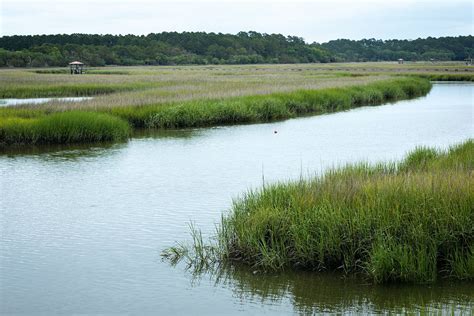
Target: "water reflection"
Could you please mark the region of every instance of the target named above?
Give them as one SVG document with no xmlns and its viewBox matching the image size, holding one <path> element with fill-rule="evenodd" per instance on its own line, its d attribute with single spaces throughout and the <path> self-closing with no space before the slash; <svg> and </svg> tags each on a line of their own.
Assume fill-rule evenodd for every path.
<svg viewBox="0 0 474 316">
<path fill-rule="evenodd" d="M 58 98 L 37 98 L 15 99 L 0 99 L 0 107 L 3 106 L 19 106 L 24 105 L 41 104 L 51 102 L 78 102 L 92 99 L 92 97 L 60 97 Z"/>
<path fill-rule="evenodd" d="M 335 165 L 364 160 L 371 162 L 401 159 L 409 149 L 423 145 L 444 148 L 472 137 L 473 85 L 436 85 L 426 98 L 400 102 L 396 104 L 273 123 L 179 131 L 144 131 L 125 143 L 63 146 L 25 147 L 3 151 L 0 158 L 0 314 L 118 314 L 219 314 L 289 314 L 295 310 L 312 312 L 328 310 L 354 311 L 413 308 L 438 302 L 448 310 L 451 303 L 472 307 L 473 283 L 430 287 L 373 287 L 356 280 L 345 280 L 302 273 L 275 275 L 253 275 L 251 271 L 236 271 L 219 277 L 212 275 L 197 277 L 191 287 L 189 277 L 178 267 L 174 269 L 166 263 L 156 261 L 156 253 L 180 241 L 189 240 L 189 221 L 195 222 L 205 236 L 212 234 L 221 216 L 229 207 L 233 198 L 248 189 L 262 186 L 262 173 L 267 183 L 310 175 Z"/>
<path fill-rule="evenodd" d="M 124 149 L 127 145 L 128 141 L 120 142 L 106 142 L 78 144 L 54 144 L 32 145 L 0 146 L 0 156 L 14 157 L 17 156 L 40 156 L 46 159 L 76 160 L 85 157 L 98 157 L 102 155 L 107 155 L 109 151 Z M 193 129 L 171 130 L 139 129 L 134 131 L 132 137 L 137 140 L 158 139 L 189 139 L 200 136 L 212 129 Z"/>
<path fill-rule="evenodd" d="M 126 146 L 126 142 L 118 143 L 112 143 L 109 142 L 105 143 L 79 144 L 57 145 L 59 144 L 39 145 L 27 145 L 3 147 L 0 146 L 0 157 L 3 156 L 10 158 L 18 158 L 35 157 L 45 161 L 78 161 L 87 158 L 96 158 L 111 155 L 115 152 L 118 151 Z"/>
<path fill-rule="evenodd" d="M 413 285 L 407 284 L 375 285 L 357 277 L 347 277 L 337 273 L 329 273 L 297 271 L 274 274 L 256 274 L 247 267 L 234 267 L 192 274 L 192 284 L 199 284 L 200 279 L 207 278 L 215 281 L 215 286 L 228 288 L 242 301 L 257 301 L 264 304 L 275 304 L 286 300 L 290 300 L 296 312 L 304 314 L 335 313 L 406 313 L 431 312 L 438 313 L 450 313 L 469 312 L 473 307 L 474 288 L 472 283 L 444 280 L 431 285 Z"/>
<path fill-rule="evenodd" d="M 200 136 L 207 130 L 213 129 L 211 128 L 207 129 L 202 128 L 198 129 L 184 129 L 172 130 L 150 129 L 138 129 L 133 132 L 133 138 L 140 139 L 164 139 L 168 138 L 175 139 L 189 139 L 195 137 Z"/>
</svg>

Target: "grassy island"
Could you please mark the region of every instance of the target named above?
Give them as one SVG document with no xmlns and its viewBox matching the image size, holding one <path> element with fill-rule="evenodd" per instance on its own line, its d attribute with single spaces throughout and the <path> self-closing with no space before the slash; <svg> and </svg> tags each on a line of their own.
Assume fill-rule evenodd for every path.
<svg viewBox="0 0 474 316">
<path fill-rule="evenodd" d="M 216 241 L 206 244 L 198 231 L 193 230 L 194 242 L 191 246 L 179 246 L 166 249 L 164 256 L 174 261 L 186 258 L 191 265 L 202 267 L 215 263 L 242 263 L 260 271 L 276 271 L 288 269 L 323 270 L 340 270 L 347 274 L 361 274 L 376 283 L 395 282 L 410 282 L 417 283 L 434 282 L 440 275 L 460 279 L 474 279 L 474 140 L 469 140 L 444 152 L 428 148 L 417 148 L 400 162 L 371 165 L 361 163 L 327 171 L 324 175 L 311 179 L 270 185 L 256 191 L 249 192 L 235 202 L 230 212 L 224 216 L 217 232 Z"/>
<path fill-rule="evenodd" d="M 17 98 L 92 97 L 79 102 L 68 102 L 64 100 L 55 100 L 42 104 L 29 104 L 0 107 L 0 146 L 80 143 L 125 140 L 137 129 L 147 128 L 168 129 L 192 128 L 236 124 L 267 122 L 307 115 L 314 115 L 346 110 L 365 105 L 377 105 L 426 95 L 431 89 L 430 80 L 474 81 L 472 67 L 453 62 L 432 64 L 428 63 L 409 63 L 401 65 L 394 63 L 345 63 L 323 64 L 177 66 L 143 67 L 105 67 L 88 69 L 84 75 L 75 76 L 68 74 L 66 68 L 26 69 L 0 69 L 0 99 Z"/>
<path fill-rule="evenodd" d="M 0 145 L 29 144 L 53 144 L 102 141 L 124 139 L 128 137 L 130 128 L 163 128 L 167 129 L 210 126 L 245 123 L 266 122 L 285 119 L 305 115 L 326 113 L 346 110 L 365 105 L 376 105 L 399 100 L 413 98 L 427 94 L 431 88 L 430 82 L 426 79 L 412 77 L 408 78 L 399 77 L 362 84 L 356 84 L 346 87 L 315 89 L 303 89 L 287 92 L 278 92 L 262 95 L 251 95 L 223 98 L 212 98 L 142 105 L 104 106 L 85 108 L 54 108 L 50 106 L 0 108 Z"/>
</svg>

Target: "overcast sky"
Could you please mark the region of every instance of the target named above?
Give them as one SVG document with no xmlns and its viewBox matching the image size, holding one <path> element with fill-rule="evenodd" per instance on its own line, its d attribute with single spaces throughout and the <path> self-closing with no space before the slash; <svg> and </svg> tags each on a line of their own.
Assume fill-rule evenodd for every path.
<svg viewBox="0 0 474 316">
<path fill-rule="evenodd" d="M 0 0 L 0 35 L 77 33 L 112 34 L 147 34 L 152 32 L 173 31 L 198 31 L 232 33 L 252 30 L 264 33 L 278 33 L 303 37 L 308 42 L 324 42 L 332 39 L 343 38 L 356 39 L 367 38 L 388 39 L 392 38 L 405 39 L 433 36 L 473 35 L 473 6 L 471 0 L 401 0 L 397 1 L 375 0 L 350 1 L 346 0 L 304 1 L 281 1 L 259 0 L 220 1 L 198 0 L 190 1 L 126 0 L 81 0 Z"/>
</svg>

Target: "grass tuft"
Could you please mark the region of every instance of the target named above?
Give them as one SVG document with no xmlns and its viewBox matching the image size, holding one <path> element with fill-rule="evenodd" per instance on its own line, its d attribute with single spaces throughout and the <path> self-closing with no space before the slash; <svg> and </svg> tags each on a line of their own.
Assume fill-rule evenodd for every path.
<svg viewBox="0 0 474 316">
<path fill-rule="evenodd" d="M 329 270 L 340 270 L 347 274 L 361 274 L 377 283 L 394 282 L 408 282 L 419 283 L 434 282 L 440 275 L 469 280 L 474 279 L 474 176 L 474 140 L 469 140 L 444 152 L 427 148 L 419 148 L 412 152 L 401 162 L 374 165 L 358 164 L 330 170 L 320 177 L 294 182 L 272 184 L 256 191 L 250 191 L 234 203 L 230 213 L 222 219 L 215 242 L 207 247 L 213 247 L 213 262 L 240 262 L 262 271 L 277 271 L 286 269 Z M 199 249 L 204 247 L 201 239 Z"/>
<path fill-rule="evenodd" d="M 100 113 L 71 111 L 69 112 L 56 113 L 34 118 L 23 118 L 17 117 L 0 120 L 0 145 L 6 145 L 29 144 L 62 144 L 84 142 L 96 142 L 122 140 L 127 138 L 130 132 L 129 124 L 125 121 L 119 118 L 106 114 Z"/>
</svg>

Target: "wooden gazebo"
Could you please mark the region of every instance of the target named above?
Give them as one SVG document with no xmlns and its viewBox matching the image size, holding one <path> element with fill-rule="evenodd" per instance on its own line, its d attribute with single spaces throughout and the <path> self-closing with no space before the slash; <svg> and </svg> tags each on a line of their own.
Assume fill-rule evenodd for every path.
<svg viewBox="0 0 474 316">
<path fill-rule="evenodd" d="M 70 63 L 69 62 L 70 72 L 72 74 L 83 74 L 84 68 L 84 63 L 83 63 L 79 61 L 74 61 Z"/>
</svg>

